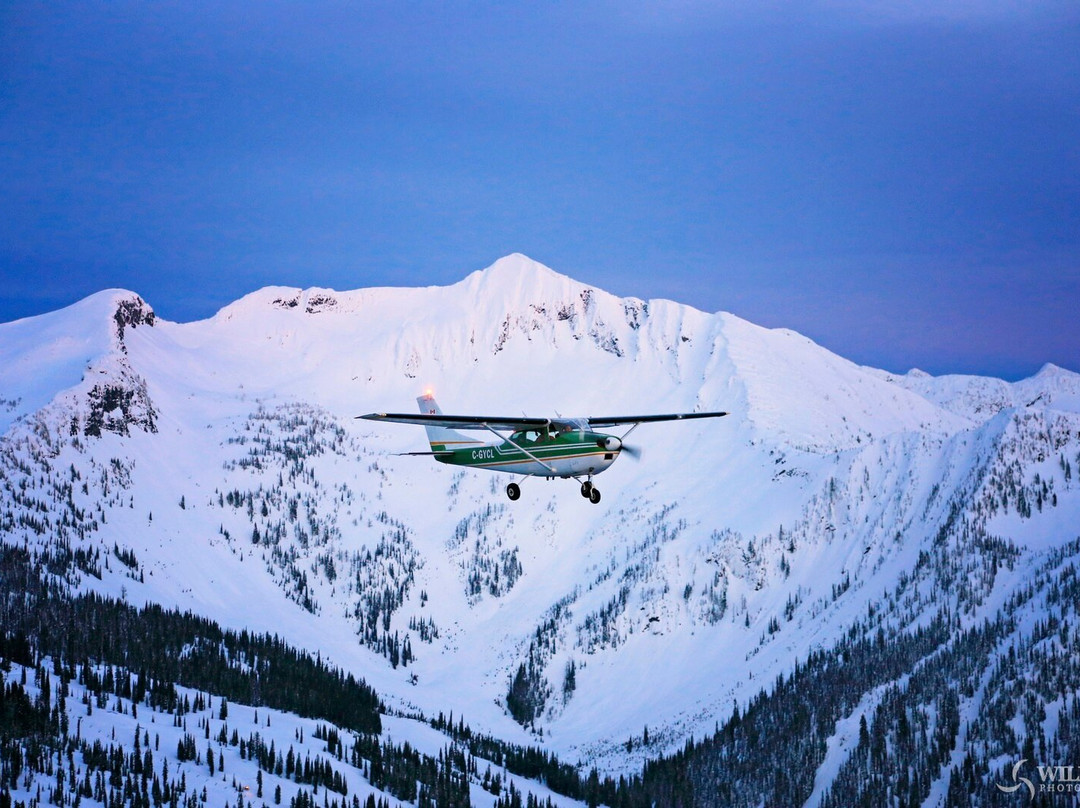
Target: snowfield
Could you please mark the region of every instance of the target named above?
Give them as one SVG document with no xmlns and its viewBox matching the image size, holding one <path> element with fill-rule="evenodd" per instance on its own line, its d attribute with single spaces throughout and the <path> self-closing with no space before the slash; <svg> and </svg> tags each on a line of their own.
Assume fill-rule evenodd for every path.
<svg viewBox="0 0 1080 808">
<path fill-rule="evenodd" d="M 570 763 L 617 776 L 705 737 L 808 660 L 854 635 L 906 637 L 946 608 L 953 637 L 993 617 L 1042 570 L 1060 571 L 1080 530 L 1080 375 L 1050 365 L 1021 383 L 966 376 L 897 375 L 851 363 L 792 331 L 763 329 L 728 313 L 704 313 L 671 301 L 619 298 L 569 279 L 521 255 L 511 255 L 451 286 L 419 289 L 260 289 L 198 323 L 163 322 L 135 293 L 110 289 L 61 311 L 0 326 L 0 529 L 8 545 L 86 551 L 63 577 L 70 589 L 189 609 L 231 628 L 271 632 L 367 680 L 395 712 L 462 716 L 473 728 L 513 743 L 542 746 Z M 604 499 L 594 507 L 567 481 L 525 480 L 517 503 L 503 494 L 507 476 L 461 470 L 397 453 L 428 449 L 422 428 L 356 420 L 364 412 L 411 411 L 429 387 L 446 413 L 543 416 L 727 410 L 725 419 L 640 426 L 631 441 L 644 449 L 640 463 L 625 458 L 596 480 Z M 922 681 L 910 671 L 859 692 L 820 749 L 822 770 L 801 772 L 810 804 L 819 805 L 859 746 L 859 723 L 890 707 L 889 691 Z M 385 731 L 437 755 L 442 735 L 419 723 L 388 716 Z M 987 678 L 956 707 L 972 722 L 997 691 Z M 279 746 L 294 736 L 296 720 L 272 715 Z M 952 735 L 958 767 L 973 735 Z M 947 765 L 931 788 L 942 799 L 950 784 Z M 931 731 L 953 706 L 927 708 Z M 110 725 L 127 737 L 137 722 L 126 717 Z M 175 749 L 177 730 L 162 728 L 162 744 Z M 571 803 L 534 784 L 533 793 Z M 88 720 L 86 732 L 113 731 Z"/>
</svg>

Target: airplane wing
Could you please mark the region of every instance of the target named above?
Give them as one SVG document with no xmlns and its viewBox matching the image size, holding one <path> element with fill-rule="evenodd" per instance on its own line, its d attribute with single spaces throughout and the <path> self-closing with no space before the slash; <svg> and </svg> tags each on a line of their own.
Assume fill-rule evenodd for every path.
<svg viewBox="0 0 1080 808">
<path fill-rule="evenodd" d="M 468 416 L 437 414 L 389 413 L 370 413 L 356 418 L 376 421 L 451 428 L 485 430 L 498 429 L 514 431 L 533 429 L 543 429 L 563 424 L 576 425 L 577 421 L 563 418 L 554 419 L 525 417 Z M 595 417 L 583 419 L 592 427 L 604 427 L 618 425 L 721 417 L 729 414 L 725 412 L 694 412 L 667 414 Z"/>
<path fill-rule="evenodd" d="M 485 430 L 496 429 L 515 431 L 530 429 L 542 429 L 550 427 L 553 423 L 551 419 L 523 417 L 465 416 L 438 414 L 373 413 L 356 417 L 368 420 L 429 426 L 436 426 L 449 428 Z"/>
<path fill-rule="evenodd" d="M 630 423 L 634 424 L 656 422 L 711 418 L 726 416 L 728 412 L 695 412 L 687 413 L 598 417 L 590 417 L 586 419 L 591 427 L 604 427 Z"/>
</svg>

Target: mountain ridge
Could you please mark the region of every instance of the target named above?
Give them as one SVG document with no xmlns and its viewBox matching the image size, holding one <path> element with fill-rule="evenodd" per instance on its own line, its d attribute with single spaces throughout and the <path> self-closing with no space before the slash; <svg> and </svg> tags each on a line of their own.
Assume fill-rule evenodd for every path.
<svg viewBox="0 0 1080 808">
<path fill-rule="evenodd" d="M 760 328 L 731 314 L 706 314 L 677 303 L 614 297 L 514 254 L 450 287 L 338 291 L 271 287 L 251 293 L 205 320 L 182 324 L 161 320 L 134 292 L 103 292 L 60 313 L 0 326 L 0 396 L 8 402 L 0 448 L 0 526 L 4 540 L 50 557 L 69 586 L 206 611 L 229 627 L 276 631 L 360 674 L 400 710 L 452 711 L 509 741 L 541 741 L 552 750 L 621 773 L 709 731 L 776 678 L 855 631 L 883 631 L 893 638 L 927 621 L 946 603 L 965 621 L 991 615 L 1025 579 L 1019 574 L 984 577 L 988 564 L 1037 564 L 1075 538 L 1069 527 L 1080 522 L 1080 376 L 1051 365 L 1015 384 L 985 377 L 900 375 L 857 365 L 789 330 Z M 618 464 L 596 482 L 606 490 L 600 508 L 583 501 L 571 485 L 525 480 L 521 502 L 505 502 L 498 478 L 393 455 L 425 444 L 421 431 L 354 421 L 361 412 L 404 409 L 430 384 L 447 412 L 560 414 L 726 409 L 733 414 L 717 423 L 641 427 L 644 462 Z M 70 343 L 64 330 L 91 333 L 89 341 Z"/>
<path fill-rule="evenodd" d="M 233 339 L 227 326 L 240 320 L 266 340 L 284 334 L 298 340 L 296 321 L 284 315 L 316 316 L 330 338 L 354 336 L 342 325 L 354 316 L 386 320 L 392 328 L 362 335 L 387 340 L 392 332 L 394 359 L 419 386 L 426 383 L 417 374 L 447 372 L 446 365 L 462 354 L 476 363 L 489 348 L 497 353 L 513 337 L 547 337 L 561 348 L 559 325 L 568 325 L 572 340 L 589 339 L 618 358 L 624 350 L 634 359 L 655 346 L 675 358 L 674 379 L 688 382 L 677 365 L 679 352 L 695 339 L 710 343 L 713 352 L 730 346 L 716 343 L 735 331 L 742 342 L 753 341 L 755 351 L 769 353 L 767 362 L 759 355 L 737 354 L 742 362 L 734 376 L 753 378 L 764 387 L 754 398 L 777 405 L 779 388 L 808 386 L 816 372 L 835 376 L 840 369 L 859 381 L 841 390 L 855 409 L 867 386 L 880 388 L 866 404 L 884 410 L 882 400 L 904 395 L 878 385 L 880 379 L 967 419 L 978 419 L 988 407 L 1010 404 L 1043 382 L 1075 398 L 1076 374 L 1049 365 L 1030 379 L 1011 383 L 987 377 L 927 377 L 901 376 L 856 365 L 788 329 L 763 329 L 728 313 L 708 314 L 679 303 L 620 298 L 577 282 L 516 253 L 447 287 L 385 287 L 341 292 L 324 288 L 264 287 L 223 308 L 211 318 L 186 324 L 158 322 L 173 333 L 205 331 L 192 345 Z M 967 388 L 959 395 L 980 399 L 965 407 L 937 390 L 943 384 L 935 379 L 965 380 Z M 828 431 L 850 442 L 858 433 L 830 421 L 826 408 L 812 414 L 828 424 Z M 77 306 L 129 297 L 144 305 L 136 293 L 114 290 L 93 296 Z M 810 434 L 805 425 L 799 428 L 804 443 L 829 449 L 829 441 Z M 486 301 L 479 323 L 467 319 L 455 329 L 448 324 L 476 312 L 475 300 Z M 913 418 L 925 405 L 910 398 L 896 409 Z M 911 428 L 912 421 L 902 419 L 890 428 Z M 811 359 L 830 368 L 802 368 Z M 764 418 L 766 429 L 778 427 L 775 419 Z M 786 420 L 799 419 L 789 408 Z M 422 322 L 416 322 L 416 311 L 424 312 Z M 432 328 L 436 338 L 422 338 Z M 443 367 L 423 368 L 424 361 Z M 780 378 L 775 371 L 786 361 Z"/>
</svg>

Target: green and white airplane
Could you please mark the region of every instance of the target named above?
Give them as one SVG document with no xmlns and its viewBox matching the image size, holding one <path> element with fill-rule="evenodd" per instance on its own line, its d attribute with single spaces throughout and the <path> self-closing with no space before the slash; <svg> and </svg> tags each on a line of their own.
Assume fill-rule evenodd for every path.
<svg viewBox="0 0 1080 808">
<path fill-rule="evenodd" d="M 500 417 L 444 415 L 430 391 L 417 398 L 420 414 L 374 413 L 357 417 L 369 420 L 426 426 L 431 451 L 404 453 L 408 455 L 432 456 L 438 461 L 446 464 L 505 472 L 523 477 L 572 478 L 581 483 L 581 494 L 595 504 L 601 499 L 599 490 L 592 484 L 592 477 L 607 469 L 623 452 L 635 458 L 641 455 L 639 449 L 624 443 L 625 438 L 642 423 L 721 417 L 727 412 L 704 412 L 646 415 L 577 418 Z M 484 443 L 456 430 L 489 430 L 499 441 Z M 609 427 L 622 424 L 633 424 L 621 437 L 598 432 L 594 428 Z M 517 500 L 521 493 L 518 482 L 510 482 L 505 489 L 510 500 Z M 511 432 L 507 438 L 498 430 Z"/>
</svg>

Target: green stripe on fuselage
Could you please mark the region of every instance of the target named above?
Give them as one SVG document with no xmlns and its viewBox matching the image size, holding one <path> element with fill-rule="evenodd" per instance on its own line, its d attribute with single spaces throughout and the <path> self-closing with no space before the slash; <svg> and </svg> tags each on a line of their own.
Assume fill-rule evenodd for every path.
<svg viewBox="0 0 1080 808">
<path fill-rule="evenodd" d="M 504 465 L 552 461 L 605 453 L 600 443 L 608 436 L 596 433 L 573 431 L 534 440 L 527 440 L 522 433 L 515 433 L 508 442 L 485 444 L 473 444 L 466 447 L 458 448 L 449 445 L 432 449 L 442 452 L 445 447 L 446 454 L 441 454 L 435 459 L 444 463 L 469 467 L 494 468 Z"/>
</svg>

